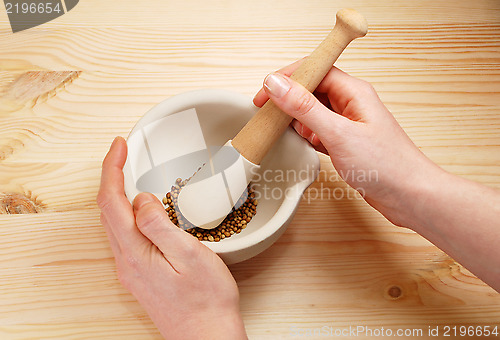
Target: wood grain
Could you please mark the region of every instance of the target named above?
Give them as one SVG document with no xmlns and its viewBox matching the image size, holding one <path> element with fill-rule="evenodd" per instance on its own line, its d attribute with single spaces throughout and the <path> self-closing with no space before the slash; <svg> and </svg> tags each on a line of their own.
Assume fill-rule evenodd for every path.
<svg viewBox="0 0 500 340">
<path fill-rule="evenodd" d="M 226 88 L 252 96 L 260 88 L 265 75 L 310 53 L 332 27 L 334 15 L 346 2 L 325 0 L 182 2 L 153 0 L 145 2 L 82 0 L 72 11 L 52 22 L 12 35 L 5 12 L 0 9 L 0 213 L 0 310 L 0 339 L 157 339 L 161 337 L 140 305 L 118 283 L 111 251 L 100 223 L 95 198 L 99 186 L 101 161 L 115 135 L 126 136 L 137 120 L 154 105 L 172 95 L 201 88 Z M 448 325 L 500 325 L 500 295 L 426 240 L 410 231 L 393 226 L 357 196 L 336 174 L 327 157 L 322 157 L 322 175 L 308 190 L 289 229 L 271 248 L 253 259 L 230 267 L 240 288 L 242 313 L 250 339 L 293 339 L 293 329 L 312 329 L 326 326 L 341 329 L 352 326 L 417 329 Z M 374 1 L 353 0 L 348 4 L 366 16 L 370 29 L 367 37 L 354 41 L 336 64 L 353 75 L 370 81 L 408 134 L 429 157 L 449 171 L 500 189 L 500 4 L 497 0 L 459 1 L 430 0 Z"/>
</svg>

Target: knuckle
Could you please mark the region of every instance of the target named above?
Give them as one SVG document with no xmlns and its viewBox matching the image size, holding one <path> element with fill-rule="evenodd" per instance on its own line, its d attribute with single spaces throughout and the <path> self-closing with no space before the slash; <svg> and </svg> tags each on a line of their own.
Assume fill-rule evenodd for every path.
<svg viewBox="0 0 500 340">
<path fill-rule="evenodd" d="M 366 95 L 372 95 L 376 92 L 372 84 L 364 80 L 360 79 L 360 85 L 359 87 L 362 93 Z"/>
<path fill-rule="evenodd" d="M 98 207 L 102 210 L 101 211 L 107 210 L 111 202 L 111 197 L 107 194 L 104 192 L 100 191 L 98 194 L 96 199 Z"/>
<path fill-rule="evenodd" d="M 127 254 L 125 257 L 125 262 L 127 267 L 134 270 L 138 270 L 141 266 L 140 265 L 140 260 L 135 256 L 131 254 Z"/>
<path fill-rule="evenodd" d="M 297 116 L 300 116 L 305 115 L 309 113 L 314 109 L 316 102 L 315 98 L 309 93 L 305 92 L 296 97 L 295 104 L 295 110 L 297 114 Z"/>
<path fill-rule="evenodd" d="M 187 239 L 182 248 L 183 254 L 186 258 L 191 259 L 197 259 L 200 252 L 200 248 L 202 245 L 201 243 L 193 238 L 191 241 L 191 239 Z M 194 241 L 196 242 L 191 242 Z"/>
<path fill-rule="evenodd" d="M 100 221 L 101 225 L 105 225 L 106 221 L 106 219 L 105 215 L 101 212 L 100 217 Z"/>
<path fill-rule="evenodd" d="M 132 286 L 132 281 L 127 271 L 121 268 L 117 268 L 117 276 L 118 280 L 124 288 L 125 287 L 129 291 Z"/>
<path fill-rule="evenodd" d="M 119 281 L 125 288 L 130 289 L 138 276 L 140 272 L 141 267 L 141 263 L 139 259 L 135 256 L 131 254 L 123 254 L 123 257 L 116 261 L 117 263 L 117 276 Z"/>
</svg>

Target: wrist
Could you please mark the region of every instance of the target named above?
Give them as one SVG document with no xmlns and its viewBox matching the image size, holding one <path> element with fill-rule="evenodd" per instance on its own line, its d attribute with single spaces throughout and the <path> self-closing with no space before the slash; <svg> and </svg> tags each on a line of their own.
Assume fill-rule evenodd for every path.
<svg viewBox="0 0 500 340">
<path fill-rule="evenodd" d="M 165 339 L 192 339 L 209 340 L 213 339 L 230 340 L 248 340 L 240 311 L 231 309 L 231 311 L 221 312 L 220 310 L 206 311 L 202 313 L 195 313 L 186 316 L 173 322 L 167 322 L 164 315 L 160 320 L 153 320 L 159 331 Z"/>
<path fill-rule="evenodd" d="M 407 182 L 404 186 L 399 196 L 399 203 L 397 204 L 396 225 L 407 228 L 420 233 L 422 228 L 429 227 L 428 225 L 434 219 L 430 217 L 439 209 L 442 202 L 441 198 L 446 188 L 453 182 L 454 176 L 433 163 L 426 172 L 421 172 L 412 180 Z"/>
<path fill-rule="evenodd" d="M 198 318 L 196 324 L 191 327 L 192 335 L 191 337 L 183 337 L 188 338 L 206 340 L 216 339 L 223 340 L 248 340 L 240 311 L 236 310 L 231 312 L 223 313 L 219 312 L 215 313 L 209 317 L 203 316 L 205 317 Z"/>
<path fill-rule="evenodd" d="M 225 340 L 223 339 L 232 340 L 248 340 L 248 339 L 241 314 L 239 310 L 227 313 L 226 315 L 222 315 L 218 316 L 216 320 L 207 327 L 214 327 L 218 330 L 214 331 L 214 335 L 218 335 L 215 337 L 207 337 L 207 339 L 218 339 Z"/>
<path fill-rule="evenodd" d="M 411 170 L 403 178 L 391 179 L 386 183 L 385 190 L 386 194 L 381 199 L 375 200 L 366 199 L 368 203 L 384 215 L 389 221 L 398 226 L 407 228 L 416 231 L 428 221 L 428 213 L 439 201 L 440 193 L 443 189 L 443 185 L 448 185 L 453 176 L 425 157 L 421 162 L 415 163 Z"/>
</svg>

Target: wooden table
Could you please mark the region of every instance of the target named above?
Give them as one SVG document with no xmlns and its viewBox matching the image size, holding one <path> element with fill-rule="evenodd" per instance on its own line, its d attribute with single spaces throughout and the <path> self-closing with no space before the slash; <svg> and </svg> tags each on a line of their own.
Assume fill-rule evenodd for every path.
<svg viewBox="0 0 500 340">
<path fill-rule="evenodd" d="M 336 64 L 348 72 L 373 83 L 380 96 L 413 140 L 429 157 L 449 171 L 500 189 L 500 4 L 499 0 L 365 1 L 243 1 L 111 1 L 83 0 L 68 14 L 41 26 L 13 34 L 3 7 L 0 12 L 0 213 L 0 320 L 0 339 L 156 339 L 161 337 L 143 309 L 117 281 L 112 254 L 100 223 L 95 198 L 99 185 L 101 161 L 115 135 L 126 136 L 136 121 L 151 107 L 169 96 L 199 88 L 227 88 L 253 96 L 266 74 L 308 54 L 333 26 L 335 12 L 343 6 L 355 7 L 368 18 L 370 34 L 352 44 Z M 422 329 L 425 336 L 430 328 L 458 325 L 500 325 L 500 295 L 417 234 L 392 225 L 360 199 L 353 198 L 345 183 L 338 179 L 327 157 L 322 157 L 323 176 L 309 189 L 291 226 L 274 246 L 251 260 L 230 267 L 241 290 L 241 307 L 250 339 L 277 339 L 322 330 L 323 334 L 339 332 L 350 327 L 365 326 L 373 330 Z M 313 196 L 327 189 L 338 194 L 317 199 Z M 365 333 L 355 338 L 370 338 Z"/>
</svg>

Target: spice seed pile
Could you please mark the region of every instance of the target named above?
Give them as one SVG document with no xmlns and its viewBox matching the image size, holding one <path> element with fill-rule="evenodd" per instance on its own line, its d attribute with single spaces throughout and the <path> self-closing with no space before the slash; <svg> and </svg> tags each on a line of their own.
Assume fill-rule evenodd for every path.
<svg viewBox="0 0 500 340">
<path fill-rule="evenodd" d="M 177 199 L 181 189 L 184 187 L 189 179 L 184 181 L 179 177 L 175 184 L 162 200 L 163 203 L 166 207 L 166 211 L 171 221 L 177 226 L 202 241 L 218 242 L 223 239 L 239 233 L 246 227 L 256 213 L 256 207 L 259 202 L 255 198 L 255 194 L 251 184 L 247 188 L 248 195 L 243 194 L 236 204 L 239 208 L 235 209 L 222 221 L 220 225 L 213 229 L 209 230 L 196 227 L 184 218 L 180 213 L 177 204 Z"/>
</svg>

